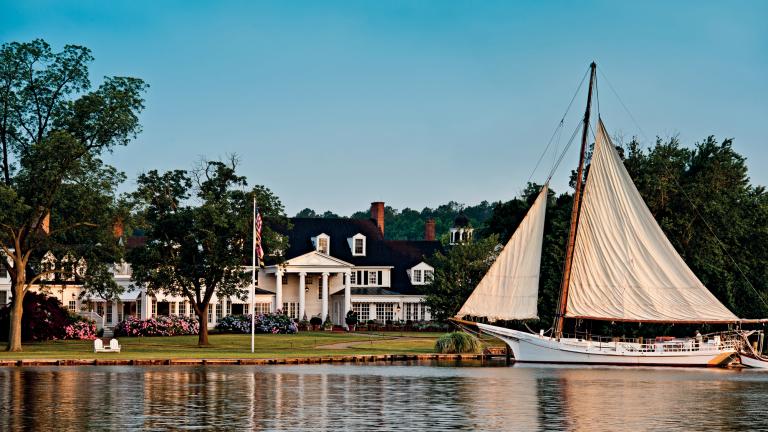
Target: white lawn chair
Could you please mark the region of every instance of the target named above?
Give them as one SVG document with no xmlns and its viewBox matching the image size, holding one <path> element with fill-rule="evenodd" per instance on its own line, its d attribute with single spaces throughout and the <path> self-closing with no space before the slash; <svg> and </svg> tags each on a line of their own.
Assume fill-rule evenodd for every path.
<svg viewBox="0 0 768 432">
<path fill-rule="evenodd" d="M 101 339 L 94 339 L 94 352 L 97 353 L 120 352 L 121 348 L 119 344 L 117 339 L 111 339 L 109 345 L 105 347 Z"/>
</svg>

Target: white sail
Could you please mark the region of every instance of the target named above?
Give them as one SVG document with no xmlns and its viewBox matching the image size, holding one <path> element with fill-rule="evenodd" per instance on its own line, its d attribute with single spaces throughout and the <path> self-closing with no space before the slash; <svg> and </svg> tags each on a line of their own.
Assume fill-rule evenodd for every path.
<svg viewBox="0 0 768 432">
<path fill-rule="evenodd" d="M 665 322 L 734 322 L 739 319 L 714 297 L 689 268 L 673 247 L 655 220 L 631 179 L 600 120 L 580 213 L 567 301 L 566 316 L 624 321 Z"/>
<path fill-rule="evenodd" d="M 548 187 L 545 185 L 519 226 L 490 268 L 458 313 L 457 317 L 468 316 L 486 317 L 492 320 L 537 319 L 537 302 L 545 216 Z"/>
</svg>

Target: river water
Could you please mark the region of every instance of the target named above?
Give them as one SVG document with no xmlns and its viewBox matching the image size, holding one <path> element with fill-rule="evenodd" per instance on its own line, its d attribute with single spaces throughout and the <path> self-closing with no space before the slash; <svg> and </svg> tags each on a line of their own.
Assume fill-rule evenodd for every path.
<svg viewBox="0 0 768 432">
<path fill-rule="evenodd" d="M 655 430 L 768 430 L 768 373 L 745 370 L 652 368 L 515 366 L 468 364 L 441 363 L 409 363 L 360 365 L 344 364 L 259 366 L 56 367 L 0 368 L 0 430 L 366 430 L 572 430 L 576 431 Z"/>
</svg>

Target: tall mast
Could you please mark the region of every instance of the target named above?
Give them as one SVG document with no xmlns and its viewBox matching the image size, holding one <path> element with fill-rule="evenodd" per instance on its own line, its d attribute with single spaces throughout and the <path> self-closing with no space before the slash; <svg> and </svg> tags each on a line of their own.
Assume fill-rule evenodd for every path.
<svg viewBox="0 0 768 432">
<path fill-rule="evenodd" d="M 586 108 L 583 123 L 583 128 L 579 160 L 577 172 L 573 206 L 571 215 L 569 235 L 568 240 L 560 295 L 554 330 L 554 334 L 557 338 L 561 338 L 565 312 L 566 312 L 568 290 L 569 286 L 575 241 L 579 215 L 582 190 L 583 171 L 587 142 L 591 109 L 592 94 L 596 73 L 596 65 L 593 61 L 590 66 L 590 78 Z"/>
</svg>

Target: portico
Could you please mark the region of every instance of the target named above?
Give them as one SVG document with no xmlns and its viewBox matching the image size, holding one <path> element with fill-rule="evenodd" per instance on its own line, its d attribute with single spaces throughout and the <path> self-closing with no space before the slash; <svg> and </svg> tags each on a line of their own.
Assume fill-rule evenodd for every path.
<svg viewBox="0 0 768 432">
<path fill-rule="evenodd" d="M 275 301 L 273 310 L 281 310 L 288 315 L 300 320 L 318 315 L 324 321 L 329 318 L 337 325 L 345 325 L 343 318 L 351 308 L 351 299 L 350 278 L 353 265 L 349 263 L 317 251 L 313 251 L 291 259 L 282 264 L 266 267 L 260 274 L 259 287 L 275 293 Z M 329 304 L 330 295 L 343 293 L 343 309 L 330 315 Z"/>
</svg>

